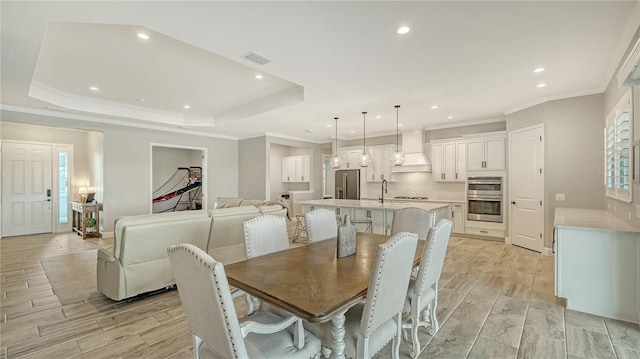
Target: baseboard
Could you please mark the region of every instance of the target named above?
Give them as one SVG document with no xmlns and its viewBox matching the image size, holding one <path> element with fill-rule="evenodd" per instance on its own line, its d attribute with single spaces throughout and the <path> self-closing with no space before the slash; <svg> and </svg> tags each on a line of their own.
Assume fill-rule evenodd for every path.
<svg viewBox="0 0 640 359">
<path fill-rule="evenodd" d="M 112 231 L 108 232 L 102 232 L 102 236 L 103 240 L 105 238 L 113 238 L 114 236 L 114 232 Z"/>
<path fill-rule="evenodd" d="M 511 245 L 512 243 L 510 237 L 505 237 L 505 244 Z"/>
<path fill-rule="evenodd" d="M 546 247 L 544 247 L 542 253 L 543 255 L 552 256 L 554 255 L 552 248 Z"/>
</svg>

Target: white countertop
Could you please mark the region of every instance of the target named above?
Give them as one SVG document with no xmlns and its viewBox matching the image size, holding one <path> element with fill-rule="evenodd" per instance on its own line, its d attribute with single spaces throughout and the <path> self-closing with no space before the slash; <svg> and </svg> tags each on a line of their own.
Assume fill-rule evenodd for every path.
<svg viewBox="0 0 640 359">
<path fill-rule="evenodd" d="M 335 199 L 325 199 L 323 200 L 310 200 L 297 202 L 302 205 L 312 205 L 334 207 L 361 208 L 362 209 L 380 209 L 395 210 L 410 207 L 415 207 L 430 211 L 449 207 L 449 202 L 444 203 L 414 202 L 390 203 L 381 203 L 377 201 L 367 200 L 357 200 Z"/>
<path fill-rule="evenodd" d="M 625 222 L 619 219 L 605 209 L 590 209 L 568 208 L 555 208 L 554 223 L 555 227 L 563 228 L 579 228 L 599 230 L 605 230 L 629 232 L 640 232 L 640 230 Z"/>
<path fill-rule="evenodd" d="M 385 195 L 385 202 L 389 200 L 391 202 L 406 202 L 429 203 L 429 202 L 436 203 L 464 203 L 467 201 L 463 200 L 457 200 L 435 199 L 410 199 L 392 198 L 394 197 L 388 198 Z M 379 197 L 377 197 L 366 196 L 361 198 L 361 200 L 366 200 L 377 201 Z"/>
</svg>

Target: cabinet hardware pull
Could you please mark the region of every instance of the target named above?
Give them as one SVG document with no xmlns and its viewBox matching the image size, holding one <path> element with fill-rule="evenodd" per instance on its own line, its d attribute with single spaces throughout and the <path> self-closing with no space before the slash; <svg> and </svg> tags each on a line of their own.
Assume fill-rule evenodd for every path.
<svg viewBox="0 0 640 359">
<path fill-rule="evenodd" d="M 484 230 L 480 230 L 480 233 L 488 233 L 488 231 Z"/>
</svg>

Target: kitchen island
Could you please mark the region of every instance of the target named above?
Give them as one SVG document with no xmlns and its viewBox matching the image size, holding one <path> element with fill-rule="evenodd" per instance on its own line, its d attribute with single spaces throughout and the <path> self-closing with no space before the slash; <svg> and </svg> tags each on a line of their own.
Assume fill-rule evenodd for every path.
<svg viewBox="0 0 640 359">
<path fill-rule="evenodd" d="M 420 208 L 434 213 L 436 222 L 443 218 L 450 219 L 451 210 L 450 203 L 410 202 L 394 203 L 381 203 L 377 201 L 365 200 L 326 199 L 322 200 L 311 200 L 299 202 L 302 207 L 303 214 L 317 208 L 327 208 L 335 211 L 337 216 L 343 217 L 348 214 L 353 221 L 360 222 L 356 224 L 359 231 L 365 231 L 370 224 L 373 233 L 382 234 L 388 234 L 391 227 L 394 211 L 400 209 L 410 207 Z"/>
<path fill-rule="evenodd" d="M 554 217 L 555 283 L 556 297 L 566 298 L 567 308 L 588 313 L 635 323 L 640 323 L 640 230 L 617 218 L 606 210 L 599 209 L 556 208 Z"/>
</svg>

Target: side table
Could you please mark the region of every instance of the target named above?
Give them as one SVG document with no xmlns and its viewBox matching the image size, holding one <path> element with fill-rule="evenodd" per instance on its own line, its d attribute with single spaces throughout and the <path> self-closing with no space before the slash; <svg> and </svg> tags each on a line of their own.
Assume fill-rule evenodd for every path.
<svg viewBox="0 0 640 359">
<path fill-rule="evenodd" d="M 93 237 L 100 238 L 101 236 L 99 229 L 99 213 L 102 208 L 102 204 L 72 202 L 72 221 L 73 231 L 77 232 L 84 240 L 88 237 Z M 88 218 L 92 218 L 95 219 L 95 232 L 87 232 L 86 223 Z"/>
</svg>

